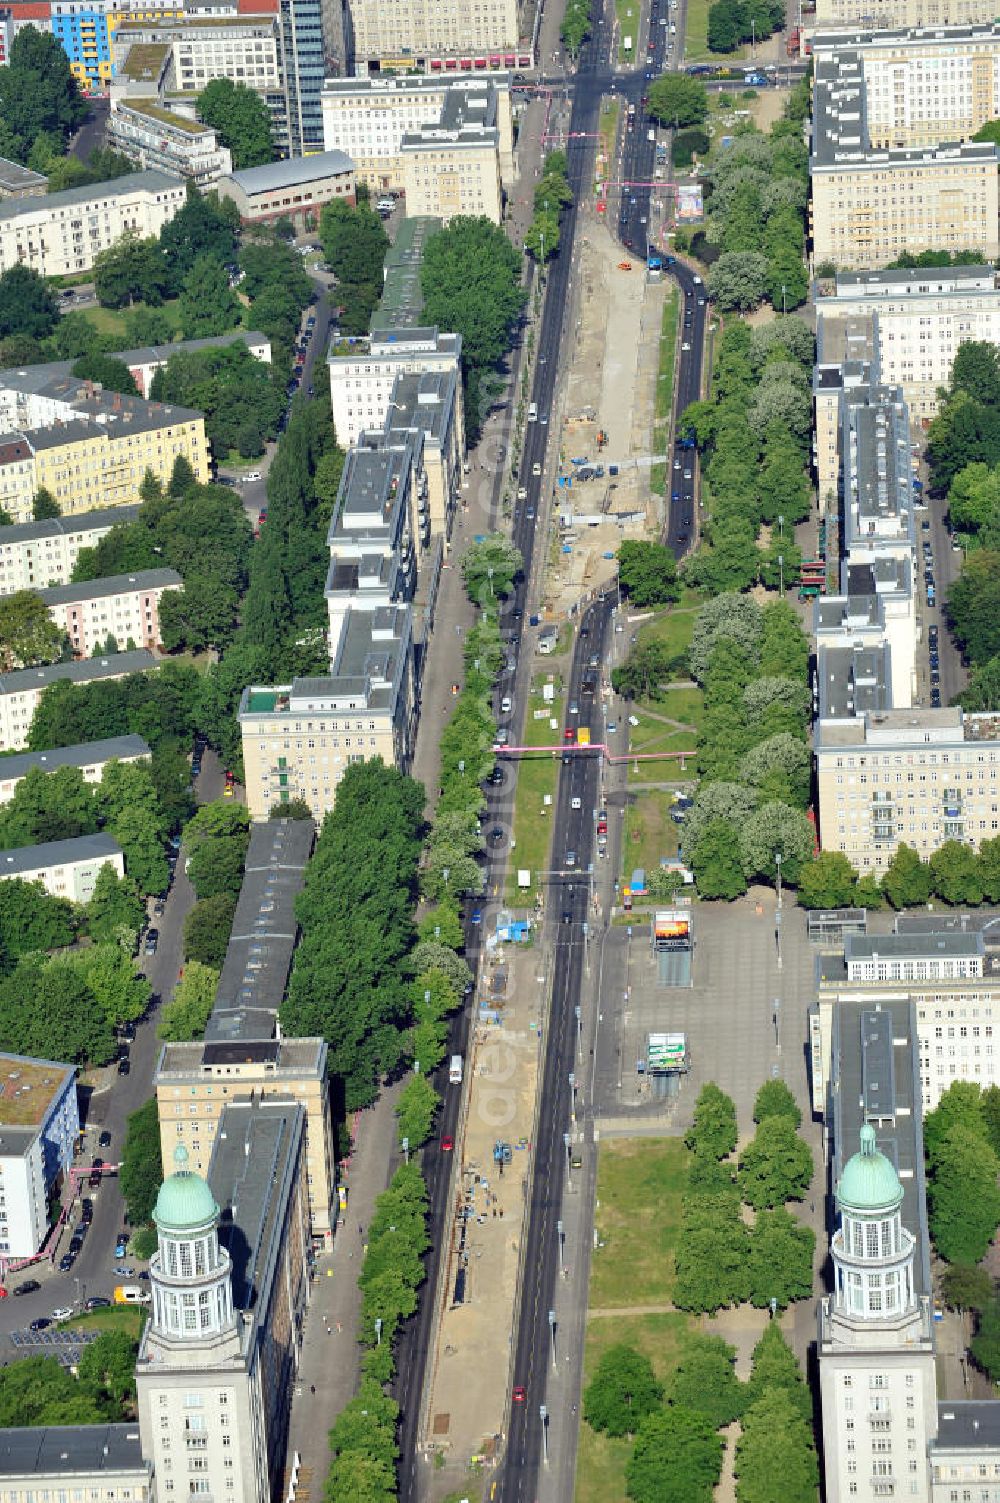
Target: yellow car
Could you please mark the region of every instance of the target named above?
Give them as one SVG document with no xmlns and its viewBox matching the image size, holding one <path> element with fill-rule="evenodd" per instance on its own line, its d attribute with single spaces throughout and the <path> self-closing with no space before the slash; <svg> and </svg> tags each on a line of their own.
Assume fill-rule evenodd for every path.
<svg viewBox="0 0 1000 1503">
<path fill-rule="evenodd" d="M 234 784 L 228 784 L 224 787 L 223 796 L 225 798 L 234 798 Z"/>
</svg>

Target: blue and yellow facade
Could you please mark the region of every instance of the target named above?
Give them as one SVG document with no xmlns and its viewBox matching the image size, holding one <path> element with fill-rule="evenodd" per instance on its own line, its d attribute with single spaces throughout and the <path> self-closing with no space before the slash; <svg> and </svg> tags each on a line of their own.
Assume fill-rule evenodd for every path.
<svg viewBox="0 0 1000 1503">
<path fill-rule="evenodd" d="M 132 5 L 124 0 L 54 0 L 50 3 L 20 3 L 16 0 L 11 9 L 15 25 L 28 21 L 42 29 L 50 30 L 62 46 L 81 89 L 89 93 L 102 93 L 108 91 L 113 73 L 112 42 L 115 29 L 126 20 L 139 21 L 179 18 L 184 14 L 182 5 L 175 0 L 162 4 L 139 3 Z"/>
</svg>

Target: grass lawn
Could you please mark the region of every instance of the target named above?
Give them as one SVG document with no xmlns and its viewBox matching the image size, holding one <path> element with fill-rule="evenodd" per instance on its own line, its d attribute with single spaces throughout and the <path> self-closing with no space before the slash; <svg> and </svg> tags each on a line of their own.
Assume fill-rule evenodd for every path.
<svg viewBox="0 0 1000 1503">
<path fill-rule="evenodd" d="M 127 339 L 127 316 L 143 308 L 143 304 L 136 304 L 131 308 L 119 310 L 96 306 L 72 310 L 78 312 L 92 324 L 99 333 L 112 335 L 116 338 Z M 177 337 L 180 333 L 180 299 L 167 301 L 154 311 L 164 315 L 171 325 L 172 337 Z"/>
<path fill-rule="evenodd" d="M 658 868 L 661 858 L 676 856 L 678 845 L 678 828 L 670 818 L 671 794 L 666 790 L 652 789 L 635 793 L 634 800 L 626 808 L 622 848 L 623 876 L 628 877 L 635 868 L 641 867 L 648 873 Z"/>
<path fill-rule="evenodd" d="M 536 756 L 522 756 L 519 761 L 513 826 L 515 845 L 509 856 L 507 882 L 507 901 L 522 904 L 533 901 L 538 888 L 537 872 L 547 869 L 556 791 L 561 759 L 547 752 L 541 752 Z M 561 741 L 563 725 L 564 687 L 560 673 L 554 670 L 555 696 L 550 705 L 545 702 L 542 689 L 550 674 L 543 670 L 533 676 L 525 720 L 523 744 L 531 746 L 551 745 Z M 518 889 L 517 873 L 520 868 L 527 868 L 532 874 L 533 887 L 529 889 Z M 535 710 L 547 712 L 536 720 Z M 550 724 L 551 718 L 557 721 L 555 728 Z M 545 795 L 552 799 L 546 806 Z"/>
<path fill-rule="evenodd" d="M 114 1306 L 85 1313 L 63 1324 L 67 1329 L 87 1329 L 100 1331 L 113 1330 L 122 1330 L 138 1341 L 147 1316 L 146 1307 L 128 1306 Z"/>
<path fill-rule="evenodd" d="M 678 1363 L 688 1335 L 694 1328 L 690 1318 L 682 1314 L 658 1314 L 646 1316 L 591 1320 L 588 1324 L 585 1351 L 585 1384 L 604 1352 L 612 1344 L 625 1343 L 647 1355 L 661 1381 L 668 1379 Z M 628 1438 L 613 1439 L 593 1431 L 585 1422 L 581 1422 L 576 1473 L 576 1503 L 627 1503 L 624 1475 L 633 1444 Z"/>
<path fill-rule="evenodd" d="M 684 63 L 711 60 L 724 66 L 730 63 L 737 63 L 745 58 L 747 50 L 745 45 L 736 48 L 732 53 L 720 54 L 711 50 L 708 45 L 708 16 L 712 0 L 688 0 L 684 41 Z M 739 85 L 734 83 L 734 90 Z"/>
<path fill-rule="evenodd" d="M 674 1249 L 680 1232 L 681 1204 L 689 1153 L 679 1138 L 617 1140 L 601 1144 L 598 1163 L 596 1224 L 600 1246 L 592 1254 L 589 1305 L 593 1309 L 665 1303 L 671 1299 L 675 1276 Z"/>
<path fill-rule="evenodd" d="M 678 292 L 675 288 L 665 300 L 661 324 L 657 385 L 655 398 L 653 452 L 665 452 L 669 439 L 678 316 Z M 652 465 L 650 481 L 651 489 L 657 495 L 666 495 L 668 464 L 662 461 Z"/>
<path fill-rule="evenodd" d="M 703 600 L 697 592 L 685 589 L 677 603 L 656 614 L 654 618 L 641 626 L 638 633 L 638 646 L 651 641 L 665 642 L 673 653 L 678 654 L 687 650 L 693 634 L 695 618 Z"/>
<path fill-rule="evenodd" d="M 616 17 L 619 24 L 619 61 L 635 60 L 637 54 L 636 49 L 639 37 L 639 30 L 641 11 L 639 0 L 615 0 Z M 624 43 L 627 37 L 631 37 L 632 47 L 625 50 Z"/>
<path fill-rule="evenodd" d="M 618 99 L 605 99 L 602 103 L 599 121 L 599 133 L 600 141 L 595 169 L 595 186 L 607 179 L 616 146 L 620 109 Z"/>
</svg>

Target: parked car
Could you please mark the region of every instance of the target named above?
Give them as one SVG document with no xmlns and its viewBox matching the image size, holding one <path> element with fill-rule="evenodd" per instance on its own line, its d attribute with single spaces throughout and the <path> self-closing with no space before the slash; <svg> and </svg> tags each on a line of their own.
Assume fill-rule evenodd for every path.
<svg viewBox="0 0 1000 1503">
<path fill-rule="evenodd" d="M 86 1301 L 84 1307 L 86 1311 L 109 1308 L 111 1307 L 111 1302 L 109 1298 L 101 1296 L 90 1296 Z"/>
<path fill-rule="evenodd" d="M 74 1310 L 72 1306 L 61 1306 L 52 1311 L 52 1321 L 62 1321 L 70 1318 L 74 1315 Z"/>
<path fill-rule="evenodd" d="M 58 1267 L 61 1272 L 67 1272 L 71 1270 L 76 1260 L 75 1255 L 70 1252 L 66 1252 L 60 1259 Z"/>
<path fill-rule="evenodd" d="M 16 1296 L 28 1295 L 37 1291 L 41 1288 L 41 1284 L 37 1280 L 29 1278 L 15 1286 L 12 1293 Z"/>
<path fill-rule="evenodd" d="M 53 1324 L 52 1319 L 47 1317 L 40 1317 L 31 1321 L 29 1329 L 33 1332 L 39 1332 L 45 1330 Z"/>
<path fill-rule="evenodd" d="M 111 1134 L 108 1130 L 104 1130 L 100 1133 L 99 1140 L 99 1147 L 104 1148 L 110 1147 L 112 1142 Z"/>
</svg>

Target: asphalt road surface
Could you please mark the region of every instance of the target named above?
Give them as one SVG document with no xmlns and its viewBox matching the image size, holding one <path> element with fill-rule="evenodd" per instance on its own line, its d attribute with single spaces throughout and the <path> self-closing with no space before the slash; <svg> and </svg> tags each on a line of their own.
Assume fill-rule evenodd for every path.
<svg viewBox="0 0 1000 1503">
<path fill-rule="evenodd" d="M 92 151 L 105 144 L 105 132 L 110 109 L 110 101 L 104 97 L 89 100 L 90 110 L 88 116 L 70 144 L 70 153 L 85 163 Z"/>
<path fill-rule="evenodd" d="M 155 1035 L 160 1013 L 160 999 L 169 1000 L 182 967 L 182 924 L 196 897 L 184 873 L 181 858 L 166 900 L 164 915 L 151 921 L 160 932 L 156 954 L 139 962 L 153 989 L 153 999 L 144 1019 L 137 1024 L 135 1041 L 130 1045 L 130 1074 L 121 1077 L 113 1065 L 100 1073 L 100 1081 L 92 1093 L 80 1092 L 85 1141 L 75 1164 L 89 1167 L 97 1154 L 109 1165 L 118 1165 L 124 1145 L 127 1117 L 152 1096 L 152 1077 L 161 1046 Z M 0 1362 L 15 1355 L 8 1338 L 12 1331 L 25 1329 L 33 1318 L 51 1315 L 54 1308 L 81 1304 L 92 1295 L 111 1297 L 114 1286 L 123 1281 L 113 1273 L 116 1264 L 141 1268 L 133 1258 L 114 1258 L 115 1235 L 124 1228 L 124 1206 L 116 1174 L 107 1174 L 98 1189 L 83 1188 L 82 1194 L 94 1200 L 94 1218 L 72 1270 L 63 1274 L 46 1260 L 6 1276 L 7 1290 L 28 1279 L 37 1279 L 42 1288 L 33 1294 L 0 1300 Z M 221 797 L 225 773 L 214 754 L 206 750 L 197 789 L 199 803 Z M 56 1248 L 56 1265 L 80 1219 L 79 1199 L 74 1203 Z M 104 1130 L 111 1132 L 111 1147 L 99 1148 L 99 1135 Z"/>
</svg>

